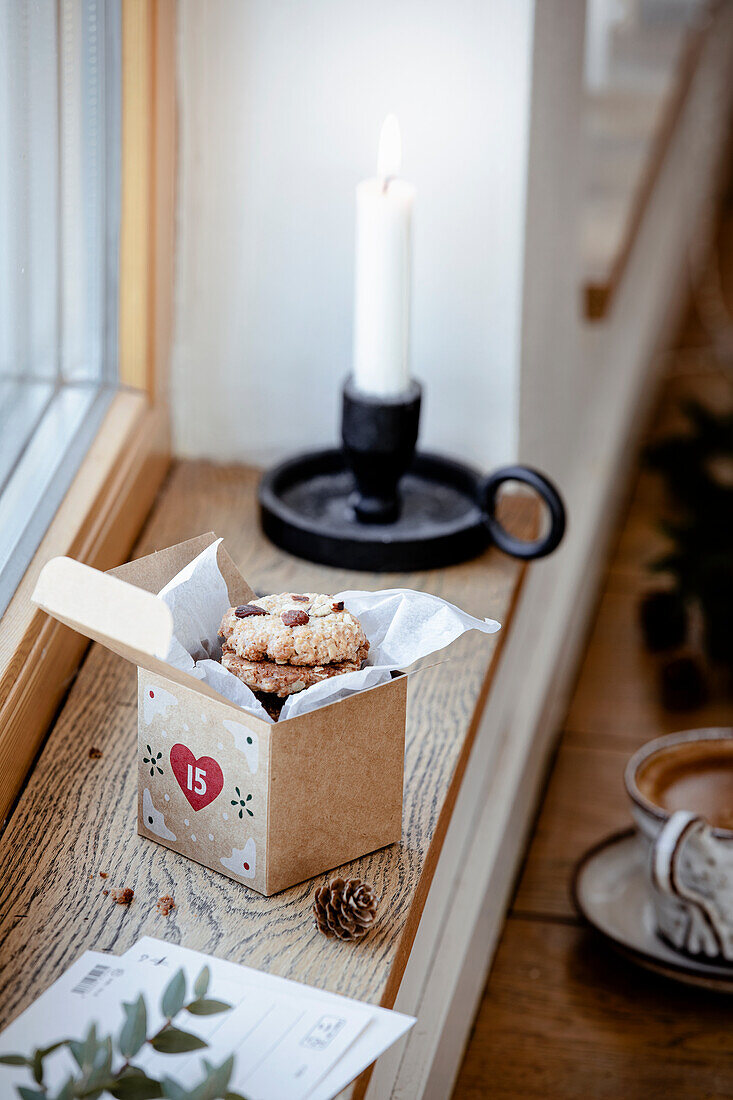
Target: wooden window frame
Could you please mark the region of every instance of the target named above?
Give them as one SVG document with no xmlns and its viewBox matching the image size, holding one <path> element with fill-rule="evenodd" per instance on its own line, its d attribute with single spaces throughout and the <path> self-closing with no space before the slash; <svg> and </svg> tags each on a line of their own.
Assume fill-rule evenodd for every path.
<svg viewBox="0 0 733 1100">
<path fill-rule="evenodd" d="M 593 323 L 607 318 L 630 261 L 633 248 L 662 170 L 668 150 L 678 129 L 678 124 L 689 97 L 701 57 L 712 25 L 716 4 L 709 5 L 708 17 L 688 29 L 670 81 L 670 87 L 650 144 L 643 170 L 631 194 L 622 240 L 605 276 L 592 275 L 585 280 L 582 292 L 585 319 Z"/>
<path fill-rule="evenodd" d="M 148 513 L 170 463 L 168 371 L 172 323 L 176 153 L 175 38 L 176 0 L 122 0 L 122 191 L 120 240 L 119 351 L 119 389 L 75 478 L 0 621 L 0 822 L 7 816 L 86 649 L 89 642 L 36 610 L 29 599 L 42 566 L 54 555 L 68 555 L 98 568 L 107 569 L 126 559 Z"/>
</svg>

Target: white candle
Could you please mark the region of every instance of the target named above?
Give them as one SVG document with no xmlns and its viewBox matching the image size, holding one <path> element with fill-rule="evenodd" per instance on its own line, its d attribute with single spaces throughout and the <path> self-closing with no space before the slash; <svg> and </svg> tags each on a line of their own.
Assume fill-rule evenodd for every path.
<svg viewBox="0 0 733 1100">
<path fill-rule="evenodd" d="M 362 182 L 356 188 L 355 316 L 353 373 L 355 386 L 363 392 L 384 397 L 399 395 L 409 387 L 409 354 L 411 248 L 411 221 L 415 190 L 413 186 L 397 178 L 401 165 L 401 146 L 399 126 L 395 115 L 388 115 L 381 130 L 376 177 Z"/>
</svg>

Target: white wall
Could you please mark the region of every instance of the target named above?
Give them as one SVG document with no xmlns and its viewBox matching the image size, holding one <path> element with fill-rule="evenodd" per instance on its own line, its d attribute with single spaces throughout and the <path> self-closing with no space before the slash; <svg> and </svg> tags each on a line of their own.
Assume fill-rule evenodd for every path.
<svg viewBox="0 0 733 1100">
<path fill-rule="evenodd" d="M 421 445 L 447 450 L 485 467 L 515 457 L 518 437 L 521 301 L 533 0 L 361 0 L 180 0 L 180 148 L 177 313 L 172 375 L 175 445 L 179 454 L 265 462 L 301 447 L 327 445 L 337 437 L 340 384 L 351 361 L 354 186 L 374 171 L 379 127 L 388 110 L 397 112 L 403 132 L 404 176 L 416 185 L 412 361 L 414 374 L 428 384 Z"/>
</svg>

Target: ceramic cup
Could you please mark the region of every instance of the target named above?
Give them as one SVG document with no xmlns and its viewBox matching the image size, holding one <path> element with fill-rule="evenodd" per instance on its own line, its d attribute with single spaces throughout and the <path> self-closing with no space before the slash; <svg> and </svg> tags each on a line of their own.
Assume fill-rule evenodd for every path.
<svg viewBox="0 0 733 1100">
<path fill-rule="evenodd" d="M 669 749 L 690 744 L 690 753 L 695 754 L 693 746 L 701 742 L 726 742 L 722 749 L 726 751 L 733 741 L 733 729 L 704 729 L 686 731 L 659 738 L 645 745 L 632 756 L 626 768 L 625 785 L 632 804 L 632 812 L 648 851 L 648 865 L 658 932 L 675 948 L 696 956 L 722 958 L 733 963 L 733 833 L 731 829 L 711 826 L 706 820 L 702 808 L 666 810 L 651 800 L 639 786 L 639 777 L 654 763 L 653 758 Z"/>
</svg>

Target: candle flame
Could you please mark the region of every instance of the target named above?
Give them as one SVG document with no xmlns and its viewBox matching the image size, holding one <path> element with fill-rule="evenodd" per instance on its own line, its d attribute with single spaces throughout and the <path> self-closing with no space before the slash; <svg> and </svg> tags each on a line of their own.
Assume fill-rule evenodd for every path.
<svg viewBox="0 0 733 1100">
<path fill-rule="evenodd" d="M 401 137 L 399 123 L 394 114 L 387 114 L 381 129 L 378 152 L 377 171 L 378 176 L 385 187 L 389 179 L 398 175 L 401 167 Z"/>
</svg>

